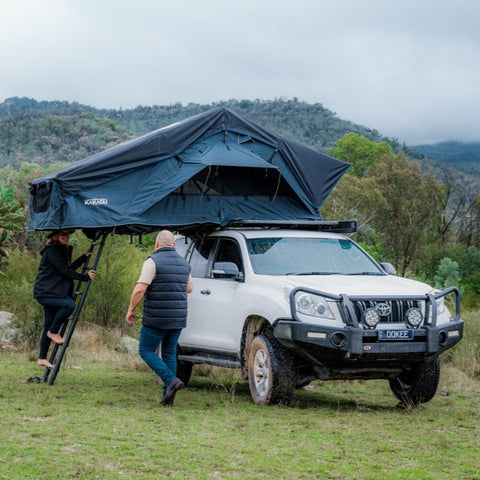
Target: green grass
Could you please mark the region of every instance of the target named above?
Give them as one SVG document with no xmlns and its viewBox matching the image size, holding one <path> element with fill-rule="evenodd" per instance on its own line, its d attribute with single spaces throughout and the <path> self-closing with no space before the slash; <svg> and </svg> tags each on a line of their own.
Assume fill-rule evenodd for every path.
<svg viewBox="0 0 480 480">
<path fill-rule="evenodd" d="M 346 479 L 480 479 L 478 463 L 480 450 L 480 383 L 449 365 L 443 368 L 440 388 L 436 397 L 420 409 L 400 410 L 385 381 L 313 382 L 308 388 L 296 391 L 292 407 L 262 407 L 251 403 L 247 384 L 240 380 L 236 371 L 195 367 L 190 387 L 178 392 L 173 409 L 160 406 L 160 387 L 153 375 L 137 359 L 116 353 L 109 357 L 75 351 L 72 345 L 54 386 L 27 382 L 28 377 L 43 373 L 35 364 L 19 352 L 0 351 L 1 388 L 0 395 L 0 479 L 7 479 L 212 479 L 301 479 L 305 478 Z"/>
</svg>

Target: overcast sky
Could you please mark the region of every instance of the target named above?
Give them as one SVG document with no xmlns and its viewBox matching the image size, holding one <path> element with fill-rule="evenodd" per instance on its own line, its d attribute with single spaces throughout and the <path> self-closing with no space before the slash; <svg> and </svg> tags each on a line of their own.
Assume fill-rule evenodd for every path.
<svg viewBox="0 0 480 480">
<path fill-rule="evenodd" d="M 89 0 L 0 0 L 0 103 L 13 96 L 47 100 L 74 101 L 100 108 L 131 108 L 140 105 L 166 105 L 178 102 L 207 104 L 230 99 L 289 99 L 296 97 L 309 103 L 321 103 L 340 117 L 366 126 L 410 145 L 448 140 L 480 141 L 480 0 Z"/>
</svg>

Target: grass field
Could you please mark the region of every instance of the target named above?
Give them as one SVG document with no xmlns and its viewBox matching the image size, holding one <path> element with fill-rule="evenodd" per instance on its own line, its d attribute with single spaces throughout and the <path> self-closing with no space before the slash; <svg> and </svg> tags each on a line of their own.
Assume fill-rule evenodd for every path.
<svg viewBox="0 0 480 480">
<path fill-rule="evenodd" d="M 30 377 L 43 373 L 24 353 L 0 350 L 1 389 L 0 394 L 0 479 L 10 479 L 213 479 L 480 479 L 480 383 L 449 365 L 443 365 L 439 392 L 432 401 L 417 409 L 408 410 L 397 408 L 397 402 L 385 381 L 317 382 L 296 392 L 292 407 L 261 407 L 251 403 L 247 384 L 240 379 L 237 371 L 196 367 L 190 386 L 179 392 L 173 408 L 160 407 L 160 386 L 138 358 L 112 351 L 85 349 L 72 343 L 54 386 L 26 381 Z"/>
</svg>

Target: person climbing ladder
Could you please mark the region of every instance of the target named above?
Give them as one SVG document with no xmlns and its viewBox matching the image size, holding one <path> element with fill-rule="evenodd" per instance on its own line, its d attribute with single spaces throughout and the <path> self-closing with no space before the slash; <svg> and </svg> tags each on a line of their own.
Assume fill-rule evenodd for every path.
<svg viewBox="0 0 480 480">
<path fill-rule="evenodd" d="M 62 229 L 64 230 L 55 230 L 50 233 L 46 244 L 41 251 L 41 259 L 34 286 L 34 297 L 44 308 L 44 327 L 41 338 L 38 365 L 47 368 L 53 368 L 53 364 L 46 358 L 51 341 L 59 345 L 64 344 L 64 338 L 59 334 L 59 330 L 75 309 L 74 290 L 74 280 L 88 281 L 95 279 L 95 270 L 91 269 L 86 273 L 79 273 L 75 270 L 86 262 L 91 253 L 90 251 L 82 255 L 73 262 L 71 260 L 73 247 L 68 243 L 72 230 Z"/>
</svg>

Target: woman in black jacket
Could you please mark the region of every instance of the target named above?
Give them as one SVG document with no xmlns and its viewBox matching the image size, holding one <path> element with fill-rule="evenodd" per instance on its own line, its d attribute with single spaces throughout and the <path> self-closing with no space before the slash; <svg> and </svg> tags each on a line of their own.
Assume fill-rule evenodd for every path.
<svg viewBox="0 0 480 480">
<path fill-rule="evenodd" d="M 73 296 L 74 280 L 80 280 L 84 281 L 93 280 L 96 272 L 92 269 L 85 274 L 77 273 L 76 269 L 85 263 L 91 252 L 86 253 L 71 263 L 72 248 L 69 244 L 69 236 L 72 230 L 56 230 L 49 233 L 47 243 L 41 252 L 41 259 L 34 286 L 34 298 L 44 307 L 44 327 L 40 343 L 40 351 L 38 365 L 49 368 L 54 366 L 46 359 L 51 340 L 58 344 L 63 344 L 64 340 L 58 332 L 61 326 L 75 309 L 75 303 Z"/>
</svg>

